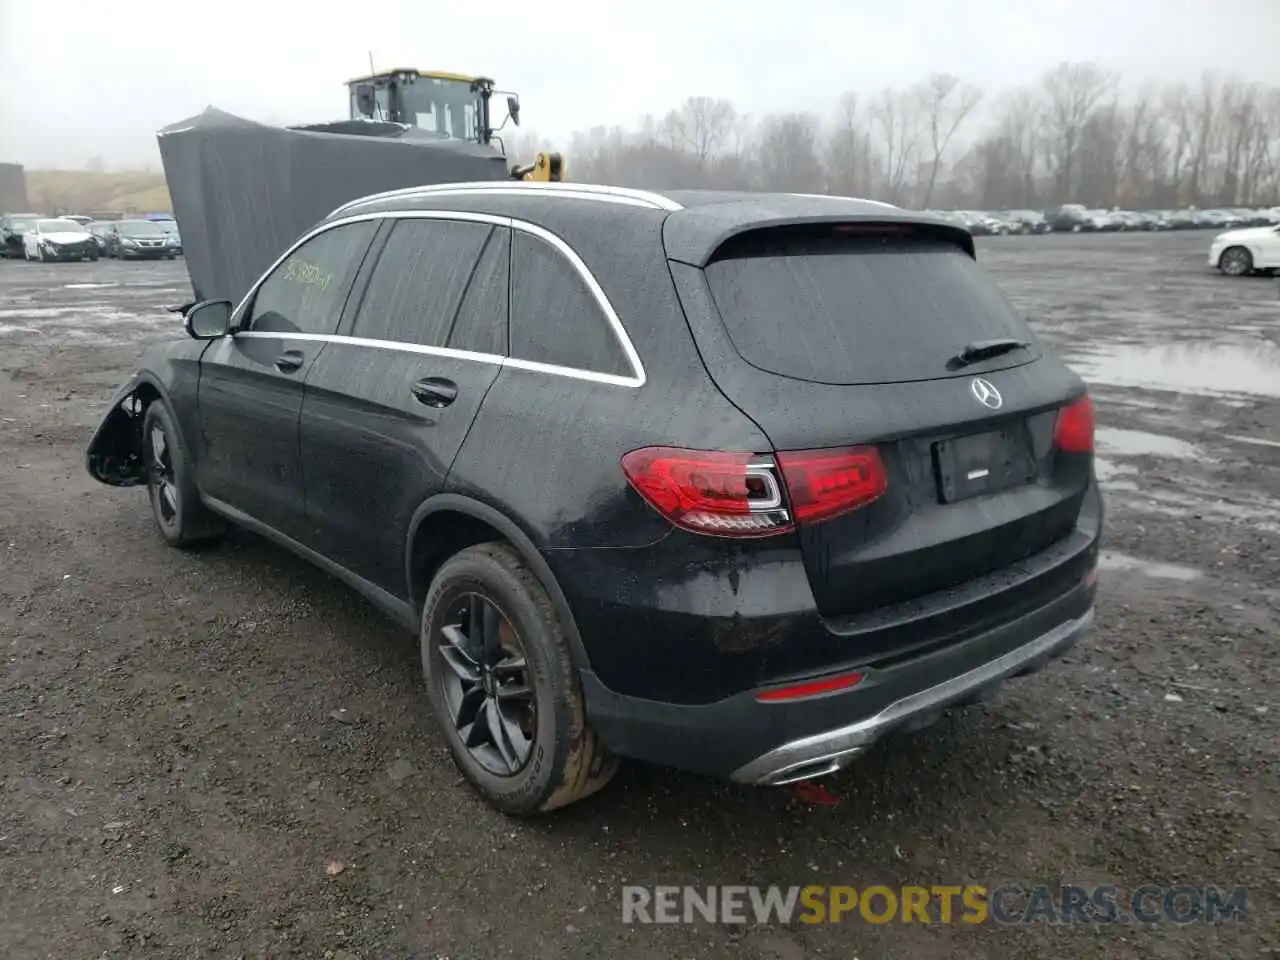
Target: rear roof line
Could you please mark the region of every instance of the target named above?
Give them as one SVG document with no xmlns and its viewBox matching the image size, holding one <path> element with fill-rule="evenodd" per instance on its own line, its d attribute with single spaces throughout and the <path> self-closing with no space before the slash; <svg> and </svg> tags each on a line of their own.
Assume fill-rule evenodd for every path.
<svg viewBox="0 0 1280 960">
<path fill-rule="evenodd" d="M 378 193 L 350 201 L 331 212 L 326 219 L 350 212 L 363 205 L 385 200 L 410 200 L 435 196 L 482 195 L 507 196 L 536 196 L 540 194 L 565 199 L 581 199 L 596 200 L 671 212 L 683 209 L 682 205 L 667 197 L 650 191 L 596 184 L 556 182 L 538 182 L 495 180 L 423 185 Z"/>
</svg>

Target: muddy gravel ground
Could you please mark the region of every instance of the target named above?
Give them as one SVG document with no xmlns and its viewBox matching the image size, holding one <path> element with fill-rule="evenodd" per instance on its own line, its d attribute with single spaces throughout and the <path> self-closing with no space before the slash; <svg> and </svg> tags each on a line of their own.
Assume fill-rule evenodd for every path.
<svg viewBox="0 0 1280 960">
<path fill-rule="evenodd" d="M 596 958 L 1250 958 L 1280 953 L 1280 294 L 1274 279 L 1226 280 L 1204 266 L 1205 233 L 989 239 L 979 257 L 1048 340 L 1093 383 L 1109 522 L 1096 632 L 1066 660 L 923 732 L 893 741 L 827 782 L 828 799 L 784 789 L 749 789 L 632 764 L 590 801 L 535 823 L 504 820 L 465 790 L 426 714 L 414 643 L 350 591 L 279 549 L 246 535 L 192 555 L 167 549 L 153 530 L 143 492 L 95 485 L 81 465 L 90 430 L 148 342 L 182 333 L 161 305 L 182 301 L 187 289 L 183 264 L 0 264 L 0 782 L 0 955 L 9 960 L 113 957 Z M 1247 922 L 1135 925 L 868 924 L 623 925 L 619 908 L 623 884 L 773 884 L 1035 884 L 1247 886 Z"/>
</svg>

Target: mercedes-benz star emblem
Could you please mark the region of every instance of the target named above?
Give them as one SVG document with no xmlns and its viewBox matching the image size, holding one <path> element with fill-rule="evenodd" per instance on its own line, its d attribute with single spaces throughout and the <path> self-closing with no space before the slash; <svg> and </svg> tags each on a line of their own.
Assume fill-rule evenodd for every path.
<svg viewBox="0 0 1280 960">
<path fill-rule="evenodd" d="M 989 409 L 999 409 L 1003 402 L 1002 396 L 995 386 L 985 379 L 977 376 L 971 381 L 970 390 L 977 401 Z"/>
</svg>

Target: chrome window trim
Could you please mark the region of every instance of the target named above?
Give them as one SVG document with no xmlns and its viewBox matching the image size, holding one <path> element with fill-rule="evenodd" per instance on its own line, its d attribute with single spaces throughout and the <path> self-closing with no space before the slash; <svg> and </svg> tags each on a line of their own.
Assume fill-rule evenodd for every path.
<svg viewBox="0 0 1280 960">
<path fill-rule="evenodd" d="M 535 196 L 541 194 L 569 199 L 592 200 L 673 212 L 682 210 L 683 206 L 670 198 L 651 191 L 597 184 L 552 182 L 495 180 L 497 181 L 472 181 L 444 184 L 428 184 L 377 193 L 350 201 L 340 206 L 328 215 L 333 217 L 366 204 L 393 199 L 409 199 L 431 196 L 462 196 L 487 194 L 501 196 Z"/>
<path fill-rule="evenodd" d="M 353 215 L 319 225 L 301 236 L 263 272 L 232 312 L 233 326 L 240 321 L 261 286 L 295 251 L 315 237 L 339 227 L 355 223 L 393 219 L 428 219 L 484 223 L 520 231 L 546 242 L 568 261 L 586 285 L 623 351 L 632 370 L 631 376 L 567 367 L 534 361 L 442 347 L 426 346 L 335 334 L 283 333 L 250 330 L 228 334 L 235 337 L 291 339 L 343 343 L 489 363 L 497 362 L 500 366 L 611 385 L 638 388 L 646 383 L 647 375 L 635 346 L 603 289 L 580 256 L 562 238 L 541 226 L 508 216 L 449 210 L 389 210 Z"/>
</svg>

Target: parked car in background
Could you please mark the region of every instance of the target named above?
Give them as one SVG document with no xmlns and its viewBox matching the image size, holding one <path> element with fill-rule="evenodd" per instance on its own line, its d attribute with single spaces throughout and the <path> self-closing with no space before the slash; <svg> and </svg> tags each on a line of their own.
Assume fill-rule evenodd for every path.
<svg viewBox="0 0 1280 960">
<path fill-rule="evenodd" d="M 105 234 L 107 255 L 123 260 L 136 259 L 174 259 L 176 254 L 168 235 L 154 222 L 141 219 L 119 220 L 110 224 Z"/>
<path fill-rule="evenodd" d="M 1004 211 L 1001 216 L 1009 226 L 1009 232 L 1021 234 L 1041 234 L 1049 232 L 1051 228 L 1043 214 L 1032 210 L 1022 209 Z"/>
<path fill-rule="evenodd" d="M 176 220 L 165 220 L 157 219 L 152 221 L 165 233 L 169 240 L 171 247 L 176 254 L 183 255 L 182 241 Z"/>
<path fill-rule="evenodd" d="M 8 213 L 0 217 L 0 257 L 13 259 L 24 258 L 24 248 L 23 237 L 32 224 L 44 215 L 36 213 Z"/>
<path fill-rule="evenodd" d="M 25 259 L 38 261 L 99 260 L 99 252 L 93 237 L 82 225 L 71 219 L 61 218 L 36 218 L 23 236 Z"/>
<path fill-rule="evenodd" d="M 757 785 L 787 784 L 835 772 L 892 732 L 916 728 L 1041 666 L 1076 643 L 1092 623 L 1103 506 L 1094 470 L 1094 418 L 1084 382 L 1040 342 L 976 262 L 972 234 L 940 219 L 868 201 L 773 194 L 638 191 L 582 184 L 492 184 L 400 190 L 345 204 L 286 250 L 241 301 L 207 300 L 184 312 L 188 339 L 158 345 L 115 395 L 87 450 L 87 471 L 103 484 L 145 485 L 158 535 L 180 548 L 239 524 L 300 553 L 366 595 L 420 638 L 425 700 L 462 775 L 492 805 L 513 815 L 547 811 L 589 795 L 610 779 L 619 754 Z"/>
<path fill-rule="evenodd" d="M 94 239 L 99 251 L 100 255 L 107 256 L 107 234 L 113 223 L 109 221 L 91 221 L 86 227 Z"/>
<path fill-rule="evenodd" d="M 1046 212 L 1045 217 L 1054 232 L 1072 232 L 1093 231 L 1098 229 L 1098 225 L 1081 204 L 1065 204 L 1054 210 Z"/>
<path fill-rule="evenodd" d="M 1208 260 L 1210 266 L 1229 276 L 1244 276 L 1259 271 L 1272 271 L 1280 269 L 1280 226 L 1269 225 L 1242 228 L 1228 231 L 1217 235 L 1211 243 Z"/>
</svg>

